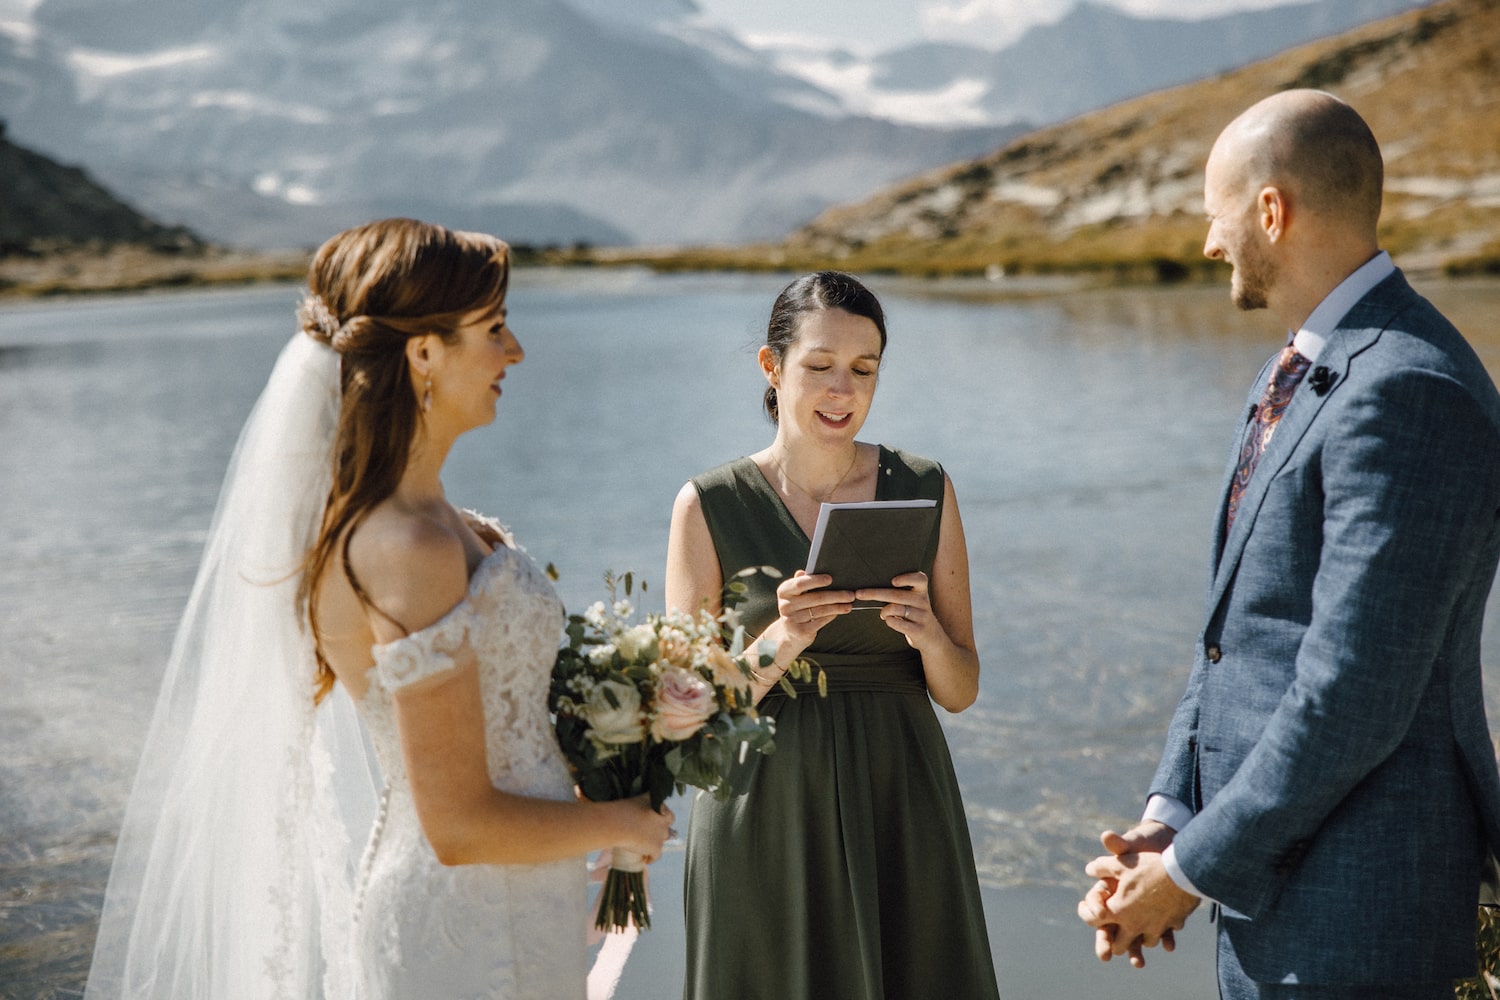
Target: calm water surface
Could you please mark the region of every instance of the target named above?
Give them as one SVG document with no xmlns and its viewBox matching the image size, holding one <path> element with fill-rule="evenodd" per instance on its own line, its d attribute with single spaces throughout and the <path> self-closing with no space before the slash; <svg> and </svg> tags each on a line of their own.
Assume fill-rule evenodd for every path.
<svg viewBox="0 0 1500 1000">
<path fill-rule="evenodd" d="M 1268 316 L 1235 314 L 1223 288 L 1086 292 L 998 302 L 980 286 L 875 281 L 888 310 L 891 339 L 873 412 L 861 436 L 941 459 L 955 481 L 970 551 L 977 635 L 984 669 L 979 703 L 945 721 L 965 797 L 1006 997 L 1073 996 L 1096 972 L 1083 927 L 1066 916 L 1099 829 L 1135 817 L 1186 674 L 1199 613 L 1215 492 L 1248 381 L 1281 341 Z M 0 741 L 0 997 L 78 994 L 114 837 L 158 681 L 233 441 L 289 331 L 295 287 L 13 305 L 0 309 Z M 562 597 L 574 608 L 601 597 L 601 572 L 630 569 L 659 585 L 672 497 L 689 476 L 769 442 L 754 351 L 782 278 L 520 271 L 512 282 L 511 319 L 528 359 L 508 376 L 496 423 L 462 440 L 445 479 L 451 499 L 499 515 L 539 561 L 556 564 Z M 1424 287 L 1500 372 L 1500 284 L 1437 284 Z M 1005 925 L 1013 909 L 1047 908 L 1036 946 L 1066 949 L 1076 970 L 1018 970 Z M 670 925 L 652 944 L 667 965 L 633 987 L 642 996 L 672 996 L 678 990 Z M 1202 947 L 1187 986 L 1161 987 L 1145 973 L 1107 969 L 1112 996 L 1153 983 L 1175 996 L 1203 985 Z M 680 887 L 668 865 L 656 881 L 666 910 Z M 1488 693 L 1494 719 L 1500 672 L 1492 670 Z M 1487 656 L 1500 639 L 1492 609 Z"/>
</svg>

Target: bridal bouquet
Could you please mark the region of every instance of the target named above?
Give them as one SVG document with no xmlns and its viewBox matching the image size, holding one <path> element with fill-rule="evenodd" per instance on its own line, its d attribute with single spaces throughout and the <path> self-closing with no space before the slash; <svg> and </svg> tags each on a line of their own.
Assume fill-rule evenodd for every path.
<svg viewBox="0 0 1500 1000">
<path fill-rule="evenodd" d="M 646 794 L 655 809 L 672 793 L 693 785 L 726 800 L 744 791 L 750 770 L 740 766 L 749 752 L 772 753 L 774 720 L 759 715 L 750 697 L 751 668 L 770 666 L 774 660 L 773 644 L 764 643 L 747 652 L 745 634 L 733 610 L 746 589 L 738 579 L 726 586 L 722 614 L 669 612 L 635 623 L 630 597 L 634 578 L 605 575 L 609 598 L 568 619 L 566 644 L 560 649 L 553 669 L 549 701 L 559 741 L 584 796 L 598 802 Z M 616 848 L 601 892 L 595 926 L 602 930 L 625 930 L 630 924 L 650 928 L 641 856 Z M 806 662 L 797 663 L 798 676 L 811 672 Z"/>
</svg>

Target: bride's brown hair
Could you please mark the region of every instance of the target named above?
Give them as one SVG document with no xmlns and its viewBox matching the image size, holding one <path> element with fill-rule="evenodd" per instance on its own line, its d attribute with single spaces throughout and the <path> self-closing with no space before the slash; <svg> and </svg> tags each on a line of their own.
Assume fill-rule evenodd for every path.
<svg viewBox="0 0 1500 1000">
<path fill-rule="evenodd" d="M 341 357 L 341 403 L 333 454 L 332 484 L 317 537 L 303 564 L 297 606 L 305 612 L 317 659 L 316 699 L 322 700 L 336 680 L 322 649 L 315 605 L 324 575 L 337 553 L 361 602 L 370 603 L 348 566 L 347 546 L 354 529 L 375 506 L 393 494 L 405 471 L 421 413 L 405 350 L 409 338 L 433 333 L 451 343 L 465 314 L 503 303 L 509 281 L 508 245 L 488 235 L 455 231 L 410 219 L 385 219 L 342 231 L 320 247 L 308 271 L 309 298 L 299 312 L 304 332 L 332 346 Z"/>
</svg>

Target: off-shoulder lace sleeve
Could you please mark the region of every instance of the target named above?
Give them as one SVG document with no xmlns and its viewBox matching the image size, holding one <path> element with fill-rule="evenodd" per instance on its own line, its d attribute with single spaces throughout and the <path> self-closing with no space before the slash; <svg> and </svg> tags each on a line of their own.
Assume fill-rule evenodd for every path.
<svg viewBox="0 0 1500 1000">
<path fill-rule="evenodd" d="M 473 610 L 470 600 L 466 599 L 433 625 L 391 642 L 373 647 L 375 677 L 386 690 L 392 691 L 453 669 L 457 666 L 456 658 L 466 646 Z"/>
<path fill-rule="evenodd" d="M 470 508 L 463 508 L 461 512 L 472 530 L 490 545 L 502 545 L 514 549 L 518 547 L 514 537 L 508 528 L 497 519 Z"/>
</svg>

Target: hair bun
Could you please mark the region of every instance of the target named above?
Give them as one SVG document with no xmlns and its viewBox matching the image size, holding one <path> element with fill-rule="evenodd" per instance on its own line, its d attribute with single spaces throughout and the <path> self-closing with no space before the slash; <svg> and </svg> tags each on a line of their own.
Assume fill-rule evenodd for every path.
<svg viewBox="0 0 1500 1000">
<path fill-rule="evenodd" d="M 307 292 L 297 306 L 297 315 L 302 331 L 316 339 L 339 350 L 338 341 L 344 326 L 335 316 L 321 297 L 315 293 Z"/>
</svg>

